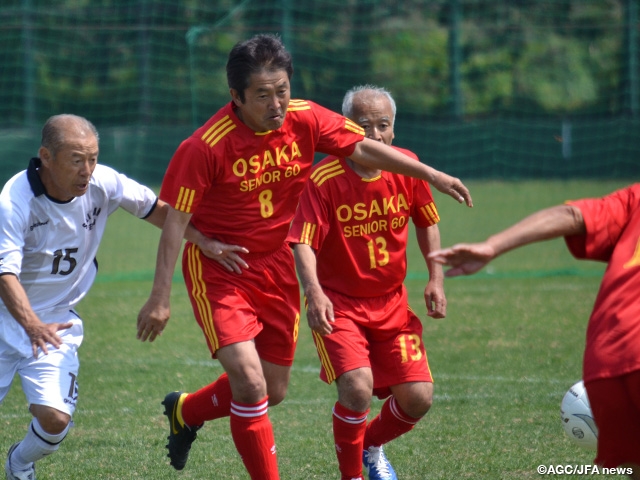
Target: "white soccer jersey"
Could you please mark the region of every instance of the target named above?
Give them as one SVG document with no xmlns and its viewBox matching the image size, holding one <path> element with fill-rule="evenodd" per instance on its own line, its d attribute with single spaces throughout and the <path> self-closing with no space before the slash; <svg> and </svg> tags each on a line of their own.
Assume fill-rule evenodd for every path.
<svg viewBox="0 0 640 480">
<path fill-rule="evenodd" d="M 72 309 L 89 291 L 97 272 L 96 254 L 106 226 L 107 217 L 120 207 L 142 219 L 150 214 L 158 199 L 150 189 L 103 165 L 96 165 L 87 193 L 68 202 L 59 202 L 48 197 L 36 169 L 40 159 L 32 159 L 28 169 L 16 175 L 8 181 L 0 194 L 0 274 L 12 273 L 17 275 L 29 298 L 33 310 L 46 322 L 45 312 L 62 308 Z M 4 305 L 0 302 L 0 342 L 5 342 L 20 350 L 31 354 L 31 344 L 23 329 L 11 315 Z"/>
</svg>

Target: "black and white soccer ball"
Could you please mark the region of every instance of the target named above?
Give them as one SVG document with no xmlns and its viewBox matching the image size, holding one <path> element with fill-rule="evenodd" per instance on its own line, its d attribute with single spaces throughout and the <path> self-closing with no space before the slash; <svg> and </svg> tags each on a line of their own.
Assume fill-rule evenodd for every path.
<svg viewBox="0 0 640 480">
<path fill-rule="evenodd" d="M 573 385 L 565 394 L 561 403 L 561 419 L 564 430 L 569 438 L 576 444 L 584 448 L 595 450 L 597 446 L 597 442 L 598 430 L 594 420 L 586 390 L 582 380 Z"/>
</svg>

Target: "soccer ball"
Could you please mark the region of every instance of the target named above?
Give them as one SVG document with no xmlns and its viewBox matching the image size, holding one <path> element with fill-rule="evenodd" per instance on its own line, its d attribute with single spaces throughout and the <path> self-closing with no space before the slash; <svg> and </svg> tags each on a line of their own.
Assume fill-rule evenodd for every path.
<svg viewBox="0 0 640 480">
<path fill-rule="evenodd" d="M 563 428 L 570 439 L 576 444 L 584 448 L 595 450 L 597 445 L 598 430 L 593 417 L 587 393 L 582 380 L 572 386 L 564 396 L 561 405 L 561 419 Z"/>
</svg>

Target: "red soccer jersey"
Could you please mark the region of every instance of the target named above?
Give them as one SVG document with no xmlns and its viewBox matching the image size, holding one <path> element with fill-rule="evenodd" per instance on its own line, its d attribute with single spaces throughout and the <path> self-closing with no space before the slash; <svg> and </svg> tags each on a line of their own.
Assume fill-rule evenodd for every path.
<svg viewBox="0 0 640 480">
<path fill-rule="evenodd" d="M 232 102 L 226 105 L 180 145 L 168 166 L 159 197 L 178 210 L 193 214 L 192 222 L 203 234 L 228 244 L 244 245 L 251 253 L 272 251 L 280 247 L 285 239 L 301 192 L 310 172 L 315 151 L 336 155 L 350 155 L 356 144 L 365 137 L 362 128 L 346 118 L 309 101 L 291 99 L 283 126 L 276 130 L 256 133 L 238 119 Z"/>
<path fill-rule="evenodd" d="M 566 243 L 575 258 L 597 260 L 608 262 L 588 325 L 584 361 L 583 379 L 587 381 L 624 375 L 640 368 L 640 183 L 618 191 L 600 199 L 589 199 L 567 202 L 581 209 L 587 231 L 586 235 L 566 237 Z"/>
<path fill-rule="evenodd" d="M 354 297 L 372 297 L 382 295 L 394 290 L 402 284 L 406 275 L 406 249 L 408 234 L 408 217 L 412 218 L 417 227 L 427 227 L 439 222 L 439 217 L 428 184 L 422 181 L 396 174 L 384 172 L 374 179 L 363 179 L 349 167 L 343 158 L 329 157 L 319 163 L 314 169 L 302 195 L 287 241 L 308 244 L 316 250 L 318 279 L 323 287 Z M 416 159 L 413 153 L 407 150 L 397 149 Z"/>
</svg>

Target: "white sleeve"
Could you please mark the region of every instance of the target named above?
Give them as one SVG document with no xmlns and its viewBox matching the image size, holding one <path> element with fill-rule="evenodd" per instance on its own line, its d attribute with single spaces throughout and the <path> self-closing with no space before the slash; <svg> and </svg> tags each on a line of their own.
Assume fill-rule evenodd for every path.
<svg viewBox="0 0 640 480">
<path fill-rule="evenodd" d="M 0 196 L 0 274 L 11 273 L 19 276 L 21 270 L 25 240 L 24 232 L 25 232 L 28 215 L 25 215 L 24 207 L 28 207 L 29 202 L 27 198 L 14 198 L 9 193 L 10 188 L 8 185 Z"/>
<path fill-rule="evenodd" d="M 103 165 L 98 165 L 94 173 L 94 178 L 97 183 L 102 183 L 101 187 L 107 191 L 109 196 L 109 214 L 113 213 L 118 207 L 120 207 L 139 218 L 145 218 L 151 213 L 157 202 L 157 195 L 149 188 L 131 179 L 125 175 L 117 172 L 111 168 Z"/>
</svg>

